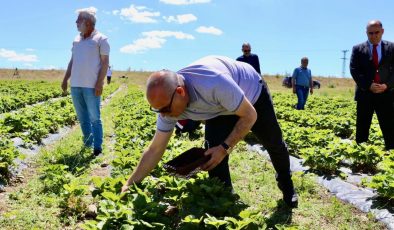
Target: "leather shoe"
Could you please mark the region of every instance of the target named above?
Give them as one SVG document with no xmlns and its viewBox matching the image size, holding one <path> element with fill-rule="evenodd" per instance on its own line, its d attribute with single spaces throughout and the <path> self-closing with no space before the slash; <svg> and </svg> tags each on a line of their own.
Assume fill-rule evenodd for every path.
<svg viewBox="0 0 394 230">
<path fill-rule="evenodd" d="M 293 183 L 291 179 L 291 176 L 283 177 L 282 178 L 277 176 L 277 180 L 279 189 L 282 191 L 283 195 L 283 200 L 286 204 L 288 206 L 292 208 L 297 208 L 298 206 L 298 196 L 294 188 Z"/>
<path fill-rule="evenodd" d="M 99 155 L 102 153 L 102 150 L 98 149 L 94 149 L 93 151 L 93 155 L 97 157 Z"/>
</svg>

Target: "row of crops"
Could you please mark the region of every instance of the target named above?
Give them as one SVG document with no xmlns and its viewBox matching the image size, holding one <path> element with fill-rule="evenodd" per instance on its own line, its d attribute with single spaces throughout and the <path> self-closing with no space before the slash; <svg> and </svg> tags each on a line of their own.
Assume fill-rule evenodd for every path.
<svg viewBox="0 0 394 230">
<path fill-rule="evenodd" d="M 38 102 L 46 101 L 49 99 L 58 97 L 62 96 L 62 92 L 59 88 L 59 82 L 53 82 L 33 80 L 2 80 L 0 87 L 0 113 L 3 113 L 25 107 L 26 105 L 30 105 L 34 104 Z"/>
<path fill-rule="evenodd" d="M 32 144 L 40 144 L 42 139 L 52 133 L 56 133 L 61 127 L 73 125 L 76 121 L 76 116 L 70 95 L 55 100 L 49 100 L 37 105 L 25 107 L 14 111 L 1 114 L 0 123 L 0 183 L 7 183 L 10 178 L 10 168 L 13 164 L 13 160 L 20 155 L 19 154 L 12 140 L 19 137 L 22 140 L 24 147 L 28 148 Z M 61 93 L 59 82 L 52 83 L 37 81 L 28 86 L 27 81 L 21 81 L 16 88 L 21 89 L 32 87 L 30 88 L 34 90 L 26 90 L 26 93 L 17 90 L 13 90 L 20 93 L 14 95 L 14 100 L 24 100 L 29 93 L 40 95 L 44 95 L 52 90 L 56 90 Z M 106 87 L 103 94 L 103 99 L 111 93 L 115 91 L 119 86 L 119 84 L 113 84 Z M 6 93 L 2 83 L 1 90 Z M 6 86 L 6 84 L 14 81 L 4 81 Z M 43 86 L 51 86 L 49 89 Z"/>
<path fill-rule="evenodd" d="M 374 175 L 371 181 L 364 181 L 364 185 L 369 187 L 376 188 L 381 197 L 393 203 L 394 199 L 394 151 L 384 151 L 384 144 L 382 135 L 376 119 L 374 118 L 371 130 L 369 141 L 359 145 L 354 141 L 355 131 L 355 107 L 354 102 L 340 99 L 313 97 L 308 102 L 308 108 L 302 112 L 291 108 L 295 103 L 293 95 L 285 94 L 276 94 L 273 98 L 277 115 L 283 131 L 285 140 L 292 155 L 305 159 L 304 164 L 308 166 L 313 170 L 328 175 L 340 175 L 339 168 L 345 166 L 350 167 L 354 173 L 366 173 Z"/>
</svg>

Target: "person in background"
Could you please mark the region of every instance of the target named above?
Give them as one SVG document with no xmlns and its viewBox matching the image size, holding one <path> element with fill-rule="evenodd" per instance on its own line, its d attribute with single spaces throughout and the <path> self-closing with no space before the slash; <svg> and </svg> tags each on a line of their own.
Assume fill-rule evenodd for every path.
<svg viewBox="0 0 394 230">
<path fill-rule="evenodd" d="M 251 53 L 251 45 L 248 43 L 243 43 L 242 48 L 243 55 L 237 58 L 236 60 L 239 61 L 244 62 L 249 64 L 261 75 L 259 59 L 258 55 Z"/>
<path fill-rule="evenodd" d="M 129 185 L 142 181 L 158 163 L 163 155 L 178 120 L 189 119 L 200 121 L 205 120 L 205 141 L 207 149 L 204 155 L 211 155 L 210 160 L 200 167 L 208 172 L 209 176 L 220 180 L 228 187 L 232 189 L 232 185 L 228 163 L 231 150 L 250 130 L 255 134 L 268 152 L 277 174 L 278 187 L 282 190 L 284 202 L 291 207 L 296 207 L 298 203 L 298 198 L 291 178 L 289 152 L 283 139 L 281 130 L 277 120 L 269 91 L 265 82 L 251 65 L 220 56 L 207 56 L 180 70 L 176 73 L 168 70 L 156 71 L 148 78 L 146 94 L 151 110 L 158 113 L 156 132 L 150 144 L 144 152 L 139 163 L 130 177 L 122 188 L 122 192 L 127 191 Z"/>
<path fill-rule="evenodd" d="M 19 72 L 18 68 L 15 68 L 13 75 L 13 77 L 20 78 Z"/>
<path fill-rule="evenodd" d="M 292 83 L 293 93 L 297 95 L 298 101 L 296 107 L 297 110 L 304 110 L 305 106 L 308 97 L 309 91 L 312 95 L 313 93 L 313 82 L 311 72 L 311 70 L 307 68 L 308 64 L 309 61 L 307 57 L 303 57 L 301 60 L 301 66 L 294 69 L 292 77 Z"/>
<path fill-rule="evenodd" d="M 78 12 L 78 17 L 76 21 L 77 28 L 80 33 L 73 41 L 72 50 L 72 56 L 70 60 L 61 86 L 65 93 L 67 90 L 68 81 L 70 78 L 71 94 L 74 106 L 82 130 L 84 144 L 87 148 L 93 146 L 93 154 L 96 156 L 102 152 L 103 132 L 102 124 L 100 116 L 100 103 L 103 90 L 104 81 L 107 71 L 109 63 L 109 56 L 110 48 L 107 37 L 95 29 L 96 19 L 95 12 L 89 9 L 83 9 Z"/>
<path fill-rule="evenodd" d="M 356 143 L 367 142 L 369 135 L 369 131 L 374 111 L 376 113 L 385 143 L 386 150 L 394 149 L 394 58 L 394 43 L 382 40 L 382 36 L 384 32 L 382 23 L 378 20 L 373 20 L 368 22 L 366 29 L 366 33 L 368 40 L 353 47 L 350 63 L 350 68 L 351 74 L 356 84 L 355 101 L 357 102 L 356 137 Z"/>
<path fill-rule="evenodd" d="M 109 85 L 111 81 L 112 73 L 111 66 L 109 66 L 107 72 L 107 84 Z"/>
</svg>

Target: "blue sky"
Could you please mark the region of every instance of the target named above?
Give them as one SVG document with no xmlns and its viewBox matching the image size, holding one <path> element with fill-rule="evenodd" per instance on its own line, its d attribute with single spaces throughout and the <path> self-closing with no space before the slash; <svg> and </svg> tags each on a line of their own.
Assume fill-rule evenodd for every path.
<svg viewBox="0 0 394 230">
<path fill-rule="evenodd" d="M 36 0 L 32 1 L 22 0 L 3 1 L 0 10 L 0 68 L 47 69 L 65 69 L 70 58 L 72 41 L 77 34 L 75 22 L 77 9 L 92 7 L 97 9 L 97 29 L 108 36 L 111 48 L 110 63 L 116 70 L 151 70 L 166 69 L 177 70 L 199 58 L 208 55 L 222 55 L 235 58 L 241 55 L 241 44 L 248 41 L 252 47 L 252 52 L 259 55 L 262 73 L 275 74 L 291 73 L 295 67 L 299 66 L 301 57 L 306 56 L 310 58 L 309 65 L 313 75 L 326 76 L 342 76 L 342 50 L 349 50 L 346 58 L 350 58 L 352 46 L 366 40 L 365 27 L 367 22 L 372 19 L 380 19 L 385 29 L 383 39 L 394 42 L 394 1 L 390 0 L 332 0 L 328 1 L 318 0 L 160 0 L 131 1 L 127 0 L 100 1 L 76 0 Z M 350 77 L 348 68 L 349 60 L 346 61 L 346 76 Z"/>
</svg>

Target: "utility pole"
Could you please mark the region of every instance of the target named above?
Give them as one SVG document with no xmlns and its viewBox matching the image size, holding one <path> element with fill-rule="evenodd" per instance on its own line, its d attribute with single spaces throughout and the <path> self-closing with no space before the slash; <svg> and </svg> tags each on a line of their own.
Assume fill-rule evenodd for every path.
<svg viewBox="0 0 394 230">
<path fill-rule="evenodd" d="M 342 77 L 346 78 L 345 77 L 346 62 L 346 59 L 347 61 L 346 54 L 349 50 L 342 50 L 343 54 L 343 58 L 340 59 L 343 59 L 342 72 Z"/>
</svg>

